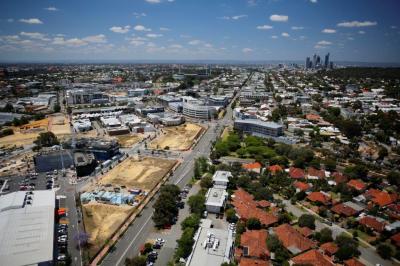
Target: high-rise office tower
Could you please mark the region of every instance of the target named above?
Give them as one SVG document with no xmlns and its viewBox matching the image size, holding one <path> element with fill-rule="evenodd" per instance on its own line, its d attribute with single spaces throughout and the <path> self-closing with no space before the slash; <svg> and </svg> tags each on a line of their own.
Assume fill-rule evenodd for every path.
<svg viewBox="0 0 400 266">
<path fill-rule="evenodd" d="M 317 56 L 315 53 L 313 56 L 312 68 L 315 68 L 317 63 Z"/>
<path fill-rule="evenodd" d="M 310 65 L 311 65 L 310 57 L 307 57 L 306 60 L 305 65 L 305 69 L 307 69 L 311 67 Z"/>
<path fill-rule="evenodd" d="M 324 63 L 324 67 L 327 68 L 329 67 L 329 59 L 330 53 L 326 54 Z"/>
</svg>

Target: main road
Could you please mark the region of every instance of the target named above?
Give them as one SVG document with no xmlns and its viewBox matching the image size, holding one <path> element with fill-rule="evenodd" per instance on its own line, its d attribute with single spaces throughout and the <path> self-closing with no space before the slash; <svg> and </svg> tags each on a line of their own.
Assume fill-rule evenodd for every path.
<svg viewBox="0 0 400 266">
<path fill-rule="evenodd" d="M 101 265 L 108 266 L 124 265 L 125 259 L 135 256 L 138 254 L 140 247 L 147 239 L 150 234 L 154 224 L 151 218 L 153 213 L 153 205 L 156 200 L 152 199 L 140 215 L 116 244 L 114 250 L 107 255 L 102 262 Z M 208 127 L 203 135 L 191 151 L 184 152 L 182 162 L 180 165 L 168 181 L 168 183 L 177 185 L 181 188 L 185 186 L 193 177 L 194 163 L 195 159 L 201 156 L 208 156 L 211 150 L 212 144 L 220 135 L 224 127 L 232 124 L 232 110 L 231 105 L 228 105 L 226 109 L 226 113 L 223 119 L 219 120 L 214 120 L 208 123 Z M 235 101 L 236 97 L 232 100 L 231 104 Z"/>
</svg>

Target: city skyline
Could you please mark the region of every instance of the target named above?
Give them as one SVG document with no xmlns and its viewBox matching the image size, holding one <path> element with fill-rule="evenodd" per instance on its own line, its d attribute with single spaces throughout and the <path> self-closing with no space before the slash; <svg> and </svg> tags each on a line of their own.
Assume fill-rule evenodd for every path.
<svg viewBox="0 0 400 266">
<path fill-rule="evenodd" d="M 220 1 L 144 0 L 109 2 L 105 1 L 89 1 L 84 3 L 72 1 L 59 3 L 50 1 L 36 2 L 19 0 L 6 3 L 0 12 L 0 61 L 7 62 L 35 61 L 94 60 L 100 61 L 117 60 L 238 60 L 242 61 L 269 60 L 302 60 L 312 54 L 330 54 L 334 61 L 380 62 L 400 63 L 400 21 L 396 15 L 399 5 L 398 1 L 350 1 L 307 0 L 291 1 L 276 0 Z"/>
</svg>

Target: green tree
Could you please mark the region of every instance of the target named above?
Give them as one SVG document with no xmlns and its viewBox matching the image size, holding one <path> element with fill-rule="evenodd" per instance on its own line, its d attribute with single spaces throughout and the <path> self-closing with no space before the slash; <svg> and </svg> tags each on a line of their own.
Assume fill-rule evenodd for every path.
<svg viewBox="0 0 400 266">
<path fill-rule="evenodd" d="M 197 195 L 190 196 L 188 200 L 188 203 L 190 207 L 191 212 L 201 216 L 202 214 L 205 210 L 205 196 L 201 194 L 195 194 Z"/>
<path fill-rule="evenodd" d="M 261 223 L 259 219 L 255 218 L 249 218 L 246 223 L 246 227 L 250 230 L 257 230 L 261 229 Z"/>
<path fill-rule="evenodd" d="M 48 132 L 44 132 L 40 133 L 36 140 L 33 142 L 39 147 L 49 147 L 60 144 L 57 138 L 54 133 L 53 133 L 49 131 Z"/>
<path fill-rule="evenodd" d="M 61 107 L 58 103 L 56 104 L 55 104 L 53 109 L 55 113 L 57 113 L 61 111 Z"/>
<path fill-rule="evenodd" d="M 386 176 L 388 177 L 386 177 L 388 181 L 391 185 L 395 185 L 400 186 L 400 173 L 396 171 L 392 171 Z"/>
<path fill-rule="evenodd" d="M 324 243 L 330 242 L 333 241 L 332 233 L 331 229 L 327 228 L 323 228 L 320 232 L 320 236 L 319 241 L 321 244 Z"/>
<path fill-rule="evenodd" d="M 176 256 L 179 258 L 187 258 L 190 254 L 192 250 L 192 247 L 194 243 L 194 239 L 193 238 L 195 231 L 193 228 L 189 227 L 184 230 L 182 235 L 180 239 L 177 240 L 178 246 L 177 250 L 176 251 Z"/>
<path fill-rule="evenodd" d="M 145 266 L 147 265 L 146 262 L 147 259 L 146 256 L 138 256 L 131 258 L 132 259 L 126 258 L 125 263 L 126 266 Z"/>
<path fill-rule="evenodd" d="M 226 210 L 226 220 L 230 223 L 236 223 L 238 219 L 236 215 L 236 213 L 234 209 L 230 208 L 231 209 Z"/>
<path fill-rule="evenodd" d="M 200 222 L 200 216 L 196 214 L 192 214 L 184 219 L 181 224 L 181 227 L 183 231 L 187 228 L 194 228 L 196 230 L 198 229 Z"/>
<path fill-rule="evenodd" d="M 315 219 L 313 215 L 309 214 L 304 214 L 300 216 L 298 220 L 298 225 L 301 227 L 307 227 L 311 229 L 315 229 Z"/>
<path fill-rule="evenodd" d="M 213 181 L 211 176 L 206 176 L 201 179 L 200 184 L 201 188 L 207 189 L 212 187 L 213 185 Z"/>
<path fill-rule="evenodd" d="M 355 257 L 359 256 L 360 252 L 358 250 L 358 242 L 353 239 L 353 238 L 348 236 L 344 233 L 342 233 L 342 234 L 336 237 L 335 242 L 339 248 L 337 253 L 335 255 L 338 259 L 342 261 Z"/>
<path fill-rule="evenodd" d="M 382 258 L 387 260 L 391 258 L 395 253 L 395 252 L 392 246 L 386 243 L 382 243 L 378 245 L 376 251 L 377 249 L 377 252 Z"/>
</svg>

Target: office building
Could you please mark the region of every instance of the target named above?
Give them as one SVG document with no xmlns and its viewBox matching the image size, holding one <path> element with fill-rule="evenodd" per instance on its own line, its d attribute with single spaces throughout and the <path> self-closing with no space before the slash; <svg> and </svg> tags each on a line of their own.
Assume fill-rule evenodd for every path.
<svg viewBox="0 0 400 266">
<path fill-rule="evenodd" d="M 330 53 L 326 54 L 324 63 L 324 67 L 327 68 L 329 67 L 329 59 Z"/>
<path fill-rule="evenodd" d="M 215 107 L 202 105 L 197 104 L 193 103 L 185 103 L 184 101 L 182 111 L 183 115 L 193 118 L 206 120 L 211 119 L 215 116 L 216 112 L 216 111 Z"/>
<path fill-rule="evenodd" d="M 272 122 L 265 122 L 260 120 L 254 119 L 247 119 L 245 120 L 235 120 L 234 123 L 234 129 L 242 131 L 245 133 L 261 137 L 278 137 L 283 135 L 283 126 L 279 124 Z"/>
<path fill-rule="evenodd" d="M 214 187 L 218 187 L 227 188 L 229 182 L 229 178 L 233 176 L 232 175 L 231 172 L 227 171 L 216 171 L 213 176 L 212 178 L 214 186 Z"/>
</svg>

